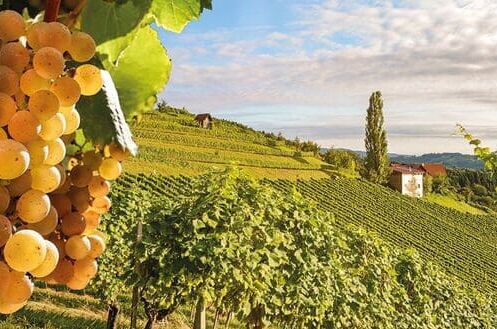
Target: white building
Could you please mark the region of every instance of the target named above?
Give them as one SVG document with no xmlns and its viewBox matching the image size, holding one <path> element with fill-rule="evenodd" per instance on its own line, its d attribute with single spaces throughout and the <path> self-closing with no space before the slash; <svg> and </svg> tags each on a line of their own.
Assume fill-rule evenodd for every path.
<svg viewBox="0 0 497 329">
<path fill-rule="evenodd" d="M 423 197 L 423 177 L 425 173 L 423 170 L 415 168 L 411 166 L 399 164 L 392 164 L 392 172 L 390 178 L 390 186 L 404 195 L 418 198 Z"/>
</svg>

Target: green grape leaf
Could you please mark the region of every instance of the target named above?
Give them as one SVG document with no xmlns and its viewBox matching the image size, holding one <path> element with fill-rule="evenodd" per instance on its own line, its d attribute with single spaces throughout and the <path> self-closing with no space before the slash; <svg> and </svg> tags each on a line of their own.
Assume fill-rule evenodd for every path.
<svg viewBox="0 0 497 329">
<path fill-rule="evenodd" d="M 151 8 L 151 13 L 157 25 L 168 30 L 179 33 L 181 32 L 188 23 L 193 20 L 198 20 L 204 8 L 208 9 L 212 9 L 212 5 L 211 0 L 153 0 Z"/>
<path fill-rule="evenodd" d="M 119 58 L 118 62 L 114 65 L 104 64 L 109 71 L 116 85 L 123 110 L 126 118 L 131 118 L 137 116 L 146 111 L 151 110 L 156 100 L 156 94 L 162 90 L 169 79 L 171 67 L 171 63 L 166 51 L 158 38 L 157 32 L 147 26 L 138 30 L 132 41 Z"/>
<path fill-rule="evenodd" d="M 122 111 L 117 91 L 111 76 L 108 71 L 102 70 L 102 77 L 104 82 L 102 90 L 96 95 L 92 96 L 82 96 L 77 105 L 78 111 L 81 117 L 81 123 L 80 127 L 83 131 L 85 137 L 94 144 L 98 144 L 103 145 L 113 143 L 117 143 L 122 147 L 128 149 L 134 156 L 137 151 L 137 145 L 134 143 L 130 129 L 126 121 Z"/>
<path fill-rule="evenodd" d="M 100 0 L 89 0 L 82 13 L 81 18 L 81 30 L 91 35 L 95 40 L 100 59 L 104 62 L 109 62 L 114 63 L 122 52 L 128 45 L 137 31 L 144 18 L 150 10 L 151 0 L 131 0 L 124 2 L 111 2 Z"/>
</svg>

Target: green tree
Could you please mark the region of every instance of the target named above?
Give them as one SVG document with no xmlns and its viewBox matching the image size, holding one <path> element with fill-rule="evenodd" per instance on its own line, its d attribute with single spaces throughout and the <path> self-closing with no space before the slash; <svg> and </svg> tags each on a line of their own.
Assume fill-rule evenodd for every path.
<svg viewBox="0 0 497 329">
<path fill-rule="evenodd" d="M 450 186 L 448 181 L 447 176 L 441 175 L 439 175 L 432 178 L 432 192 L 445 195 L 449 193 L 450 189 Z"/>
<path fill-rule="evenodd" d="M 433 177 L 429 175 L 424 175 L 423 180 L 423 187 L 424 193 L 432 193 L 433 191 Z"/>
<path fill-rule="evenodd" d="M 386 132 L 384 128 L 383 105 L 382 95 L 380 91 L 377 91 L 372 94 L 369 101 L 370 103 L 367 113 L 365 135 L 365 146 L 367 154 L 364 163 L 363 177 L 372 182 L 381 184 L 386 183 L 389 175 L 389 161 L 387 151 L 387 141 Z"/>
<path fill-rule="evenodd" d="M 334 149 L 332 148 L 327 151 L 324 156 L 324 161 L 334 166 L 338 169 L 344 169 L 353 173 L 355 173 L 358 169 L 360 161 L 358 155 L 351 151 L 346 150 Z"/>
<path fill-rule="evenodd" d="M 485 186 L 478 184 L 474 184 L 472 188 L 472 189 L 476 195 L 481 196 L 486 196 L 488 195 L 488 191 Z"/>
</svg>

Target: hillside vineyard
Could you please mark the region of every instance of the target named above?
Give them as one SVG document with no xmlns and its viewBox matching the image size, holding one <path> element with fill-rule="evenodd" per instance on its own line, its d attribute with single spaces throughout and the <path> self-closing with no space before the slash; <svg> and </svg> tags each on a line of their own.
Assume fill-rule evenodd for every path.
<svg viewBox="0 0 497 329">
<path fill-rule="evenodd" d="M 494 217 L 466 214 L 428 202 L 405 197 L 389 189 L 355 179 L 336 178 L 334 179 L 317 179 L 293 181 L 287 180 L 265 180 L 265 182 L 282 191 L 287 191 L 295 186 L 304 197 L 317 203 L 319 208 L 334 214 L 338 225 L 342 227 L 352 224 L 376 233 L 379 237 L 397 247 L 404 248 L 416 248 L 425 261 L 433 261 L 439 264 L 449 273 L 459 278 L 469 286 L 483 292 L 497 292 L 497 238 L 494 233 L 497 229 L 497 224 Z M 136 184 L 156 195 L 166 196 L 173 199 L 189 188 L 190 177 L 184 176 L 149 176 L 144 174 L 136 175 L 126 174 L 118 182 L 119 186 L 130 187 Z"/>
</svg>

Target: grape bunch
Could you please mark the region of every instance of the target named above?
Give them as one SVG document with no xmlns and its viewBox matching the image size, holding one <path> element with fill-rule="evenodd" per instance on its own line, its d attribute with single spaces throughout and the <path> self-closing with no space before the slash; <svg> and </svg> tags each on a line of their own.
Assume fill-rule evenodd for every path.
<svg viewBox="0 0 497 329">
<path fill-rule="evenodd" d="M 63 24 L 56 22 L 38 22 L 28 25 L 19 14 L 13 11 L 0 11 L 0 258 L 0 313 L 9 314 L 23 307 L 32 294 L 34 286 L 33 279 L 41 280 L 51 284 L 62 284 L 74 290 L 84 289 L 97 272 L 98 265 L 95 259 L 101 255 L 105 248 L 105 237 L 97 230 L 101 215 L 109 211 L 111 202 L 107 195 L 110 188 L 110 181 L 114 180 L 122 173 L 121 163 L 128 155 L 127 151 L 116 145 L 96 146 L 91 150 L 70 156 L 66 155 L 66 146 L 74 142 L 75 133 L 80 123 L 80 116 L 75 106 L 82 95 L 89 96 L 97 94 L 103 85 L 100 71 L 96 66 L 86 63 L 95 55 L 95 43 L 90 35 L 77 31 L 72 32 Z"/>
</svg>

